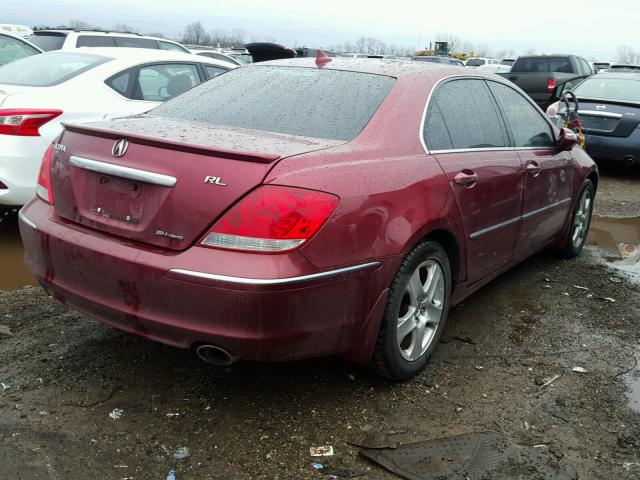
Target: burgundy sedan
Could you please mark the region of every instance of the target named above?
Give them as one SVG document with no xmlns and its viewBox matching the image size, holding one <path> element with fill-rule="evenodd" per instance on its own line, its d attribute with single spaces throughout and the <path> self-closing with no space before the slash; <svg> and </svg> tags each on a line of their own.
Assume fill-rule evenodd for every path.
<svg viewBox="0 0 640 480">
<path fill-rule="evenodd" d="M 230 71 L 141 116 L 81 125 L 69 124 L 44 157 L 35 198 L 19 212 L 27 265 L 51 296 L 90 317 L 129 332 L 177 347 L 196 349 L 201 358 L 223 366 L 236 360 L 273 361 L 339 354 L 359 362 L 372 362 L 380 373 L 396 380 L 412 377 L 424 366 L 441 336 L 449 308 L 510 267 L 547 246 L 570 258 L 579 254 L 585 241 L 598 179 L 595 163 L 577 145 L 572 131 L 555 129 L 535 104 L 519 88 L 497 76 L 429 63 L 338 59 L 319 67 L 311 58 L 258 64 Z"/>
</svg>

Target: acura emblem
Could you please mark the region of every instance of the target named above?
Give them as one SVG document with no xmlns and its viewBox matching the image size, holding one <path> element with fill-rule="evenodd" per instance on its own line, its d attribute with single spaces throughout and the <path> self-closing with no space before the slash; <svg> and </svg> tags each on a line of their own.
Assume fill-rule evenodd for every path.
<svg viewBox="0 0 640 480">
<path fill-rule="evenodd" d="M 601 111 L 606 109 L 606 106 L 604 105 L 597 105 L 596 108 L 597 110 Z"/>
<path fill-rule="evenodd" d="M 114 144 L 112 148 L 112 155 L 115 157 L 122 157 L 126 153 L 128 146 L 128 141 L 124 139 L 118 139 Z"/>
</svg>

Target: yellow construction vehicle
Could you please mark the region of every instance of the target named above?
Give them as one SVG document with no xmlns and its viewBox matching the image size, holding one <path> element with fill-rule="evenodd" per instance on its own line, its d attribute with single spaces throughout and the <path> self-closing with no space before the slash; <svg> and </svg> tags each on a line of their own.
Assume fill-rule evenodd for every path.
<svg viewBox="0 0 640 480">
<path fill-rule="evenodd" d="M 460 53 L 454 52 L 454 46 L 453 42 L 447 41 L 437 41 L 435 42 L 430 42 L 428 49 L 420 50 L 415 53 L 416 56 L 447 56 L 455 58 L 465 62 L 469 58 L 474 56 L 474 52 L 464 53 Z"/>
</svg>

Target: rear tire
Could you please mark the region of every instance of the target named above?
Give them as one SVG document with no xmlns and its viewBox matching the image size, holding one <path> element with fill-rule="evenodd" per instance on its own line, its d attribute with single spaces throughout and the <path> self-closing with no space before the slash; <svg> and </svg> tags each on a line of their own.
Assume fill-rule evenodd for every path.
<svg viewBox="0 0 640 480">
<path fill-rule="evenodd" d="M 579 196 L 570 218 L 570 223 L 567 228 L 566 238 L 557 250 L 559 255 L 565 258 L 574 258 L 580 254 L 586 241 L 588 231 L 590 226 L 595 196 L 595 189 L 591 180 L 586 179 L 581 189 Z"/>
<path fill-rule="evenodd" d="M 416 375 L 423 369 L 438 343 L 444 328 L 449 308 L 451 292 L 451 266 L 446 252 L 439 243 L 431 241 L 423 241 L 404 260 L 392 281 L 373 356 L 373 364 L 379 374 L 396 381 L 406 380 Z"/>
</svg>

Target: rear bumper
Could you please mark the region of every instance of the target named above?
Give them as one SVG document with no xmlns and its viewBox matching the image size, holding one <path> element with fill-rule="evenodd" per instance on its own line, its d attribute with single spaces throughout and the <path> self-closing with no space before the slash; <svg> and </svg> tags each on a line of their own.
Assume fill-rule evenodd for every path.
<svg viewBox="0 0 640 480">
<path fill-rule="evenodd" d="M 8 188 L 0 188 L 0 205 L 7 206 L 20 206 L 25 204 L 35 195 L 35 187 L 43 155 L 50 141 L 42 137 L 25 137 L 5 135 L 0 135 L 0 181 Z"/>
<path fill-rule="evenodd" d="M 367 360 L 374 344 L 387 287 L 396 268 L 396 257 L 368 261 L 319 273 L 299 252 L 277 255 L 244 254 L 197 247 L 177 253 L 138 245 L 101 234 L 57 218 L 52 207 L 35 198 L 21 212 L 20 228 L 25 248 L 25 260 L 28 267 L 53 297 L 72 308 L 109 325 L 173 346 L 187 348 L 204 343 L 218 345 L 245 360 L 287 360 L 335 354 L 347 354 L 356 360 Z"/>
<path fill-rule="evenodd" d="M 620 137 L 602 136 L 588 132 L 586 136 L 587 139 L 585 149 L 591 157 L 597 160 L 605 160 L 623 163 L 630 157 L 634 157 L 634 163 L 640 165 L 640 129 L 635 129 L 631 135 L 627 137 Z"/>
</svg>

